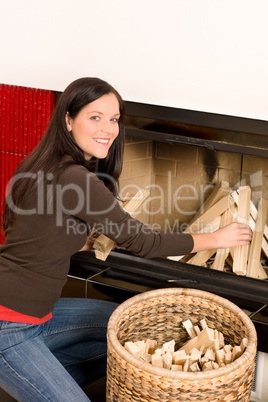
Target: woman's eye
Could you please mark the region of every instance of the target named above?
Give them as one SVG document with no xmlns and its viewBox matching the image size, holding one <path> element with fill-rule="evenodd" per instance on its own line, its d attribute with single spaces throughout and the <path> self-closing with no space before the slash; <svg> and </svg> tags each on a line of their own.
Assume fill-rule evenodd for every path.
<svg viewBox="0 0 268 402">
<path fill-rule="evenodd" d="M 91 119 L 94 120 L 99 120 L 99 117 L 97 116 L 92 116 Z"/>
<path fill-rule="evenodd" d="M 117 122 L 118 124 L 119 120 L 118 118 L 114 118 L 110 120 L 113 122 Z"/>
</svg>

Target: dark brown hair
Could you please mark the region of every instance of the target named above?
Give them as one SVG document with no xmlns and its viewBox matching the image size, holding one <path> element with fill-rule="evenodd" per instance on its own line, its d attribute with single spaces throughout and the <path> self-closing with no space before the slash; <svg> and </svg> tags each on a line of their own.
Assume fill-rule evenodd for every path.
<svg viewBox="0 0 268 402">
<path fill-rule="evenodd" d="M 62 170 L 71 163 L 73 163 L 85 166 L 90 171 L 95 172 L 116 197 L 117 195 L 117 183 L 122 170 L 123 158 L 124 136 L 125 136 L 124 121 L 125 110 L 123 100 L 117 91 L 108 83 L 98 78 L 85 77 L 75 80 L 67 87 L 58 100 L 52 117 L 49 125 L 42 139 L 36 147 L 20 164 L 16 170 L 15 174 L 24 173 L 36 173 L 41 170 L 46 178 L 46 173 L 52 173 L 56 178 Z M 68 131 L 66 124 L 66 113 L 68 112 L 71 118 L 75 118 L 83 107 L 105 95 L 111 93 L 115 95 L 119 103 L 120 114 L 119 125 L 119 134 L 113 143 L 105 159 L 98 159 L 93 157 L 88 161 L 85 160 L 84 153 L 78 146 Z M 34 190 L 37 185 L 36 181 L 31 180 L 27 177 L 17 180 L 12 187 L 12 192 L 8 194 L 4 202 L 3 226 L 5 230 L 12 221 L 14 213 L 8 206 L 8 198 L 10 197 L 15 205 L 19 206 L 24 199 Z M 72 158 L 64 158 L 67 154 Z"/>
</svg>

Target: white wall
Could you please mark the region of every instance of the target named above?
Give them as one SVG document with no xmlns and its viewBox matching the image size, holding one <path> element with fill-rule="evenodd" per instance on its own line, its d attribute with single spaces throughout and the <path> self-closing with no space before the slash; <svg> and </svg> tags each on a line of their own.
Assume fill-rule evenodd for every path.
<svg viewBox="0 0 268 402">
<path fill-rule="evenodd" d="M 82 76 L 97 76 L 108 81 L 117 88 L 125 100 L 156 104 L 181 108 L 268 120 L 268 32 L 266 0 L 89 0 L 0 0 L 1 22 L 0 26 L 1 42 L 0 83 L 27 86 L 61 91 L 73 80 Z"/>
</svg>

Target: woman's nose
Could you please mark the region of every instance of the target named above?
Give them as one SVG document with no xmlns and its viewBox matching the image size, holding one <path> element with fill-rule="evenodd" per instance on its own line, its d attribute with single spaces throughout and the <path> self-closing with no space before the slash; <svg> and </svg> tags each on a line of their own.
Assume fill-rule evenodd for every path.
<svg viewBox="0 0 268 402">
<path fill-rule="evenodd" d="M 101 130 L 104 132 L 108 132 L 110 133 L 114 131 L 115 127 L 114 123 L 109 120 L 103 120 L 102 123 Z"/>
</svg>

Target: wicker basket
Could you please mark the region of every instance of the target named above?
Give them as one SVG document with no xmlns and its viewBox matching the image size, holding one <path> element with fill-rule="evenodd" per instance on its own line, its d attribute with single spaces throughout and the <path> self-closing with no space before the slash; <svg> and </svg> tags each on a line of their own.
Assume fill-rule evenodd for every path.
<svg viewBox="0 0 268 402">
<path fill-rule="evenodd" d="M 255 328 L 252 322 L 242 310 L 228 300 L 210 293 L 192 289 L 170 288 L 150 291 L 133 297 L 121 304 L 113 313 L 109 320 L 107 333 L 108 347 L 107 376 L 107 402 L 141 401 L 145 402 L 202 401 L 249 401 L 253 377 L 257 344 L 257 338 Z M 248 346 L 242 355 L 232 363 L 214 370 L 202 372 L 179 372 L 156 367 L 132 356 L 123 346 L 126 341 L 136 341 L 148 338 L 157 340 L 159 345 L 174 339 L 177 346 L 182 346 L 188 339 L 188 335 L 181 323 L 189 318 L 197 326 L 202 318 L 205 318 L 209 327 L 221 331 L 227 344 L 238 345 L 245 336 L 248 340 Z"/>
</svg>

